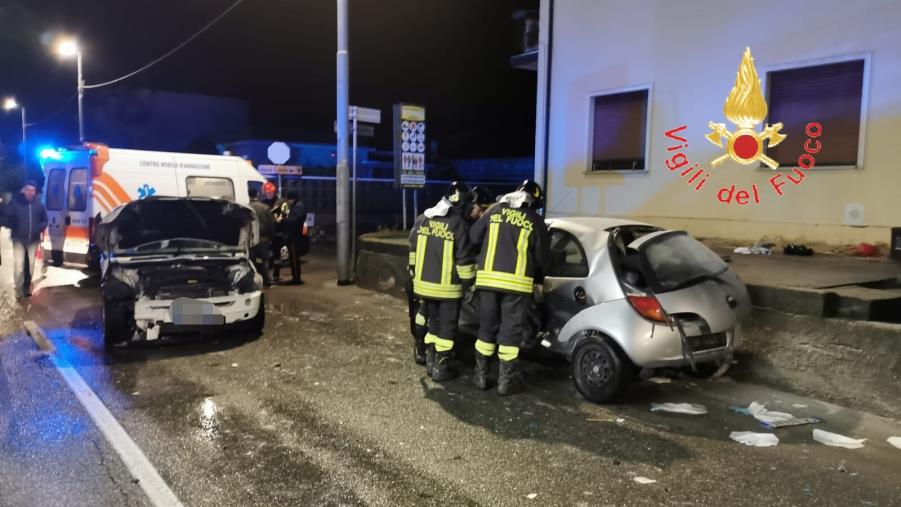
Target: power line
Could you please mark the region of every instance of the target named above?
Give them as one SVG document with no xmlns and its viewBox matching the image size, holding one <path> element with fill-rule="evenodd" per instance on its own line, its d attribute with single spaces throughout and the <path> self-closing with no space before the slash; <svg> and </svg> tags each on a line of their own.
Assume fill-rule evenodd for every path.
<svg viewBox="0 0 901 507">
<path fill-rule="evenodd" d="M 223 18 L 230 12 L 243 2 L 243 0 L 236 0 L 233 4 L 226 9 L 206 25 L 171 50 L 140 68 L 130 73 L 110 81 L 90 85 L 84 84 L 83 89 L 91 89 L 98 88 L 114 84 L 134 76 L 146 70 L 167 58 L 185 46 L 214 25 Z"/>
<path fill-rule="evenodd" d="M 45 122 L 53 118 L 60 113 L 65 110 L 68 105 L 77 97 L 77 93 L 75 93 L 66 100 L 56 111 L 45 117 L 40 120 L 32 122 L 29 122 L 25 125 L 28 127 L 36 126 Z"/>
</svg>

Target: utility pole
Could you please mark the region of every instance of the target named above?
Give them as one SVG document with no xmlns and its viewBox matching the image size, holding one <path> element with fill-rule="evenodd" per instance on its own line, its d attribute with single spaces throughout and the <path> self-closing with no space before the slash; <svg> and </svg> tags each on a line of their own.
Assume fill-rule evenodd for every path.
<svg viewBox="0 0 901 507">
<path fill-rule="evenodd" d="M 348 151 L 349 69 L 348 40 L 348 0 L 337 0 L 337 109 L 336 198 L 337 272 L 337 285 L 346 285 L 352 283 L 350 278 L 352 254 L 350 241 L 349 214 Z"/>
<path fill-rule="evenodd" d="M 82 54 L 80 49 L 79 49 L 76 56 L 77 62 L 77 78 L 78 82 L 77 87 L 78 119 L 79 142 L 83 144 L 85 139 L 84 134 L 83 100 L 84 92 L 84 81 L 82 67 Z"/>
</svg>

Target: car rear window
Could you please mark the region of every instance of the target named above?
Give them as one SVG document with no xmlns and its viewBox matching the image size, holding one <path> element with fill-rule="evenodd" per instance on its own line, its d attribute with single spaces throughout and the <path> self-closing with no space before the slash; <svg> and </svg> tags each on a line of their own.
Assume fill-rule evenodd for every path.
<svg viewBox="0 0 901 507">
<path fill-rule="evenodd" d="M 662 235 L 658 238 L 650 240 L 642 249 L 642 255 L 658 292 L 670 291 L 701 281 L 707 277 L 719 275 L 728 269 L 727 265 L 718 255 L 701 243 L 684 232 L 675 232 Z"/>
</svg>

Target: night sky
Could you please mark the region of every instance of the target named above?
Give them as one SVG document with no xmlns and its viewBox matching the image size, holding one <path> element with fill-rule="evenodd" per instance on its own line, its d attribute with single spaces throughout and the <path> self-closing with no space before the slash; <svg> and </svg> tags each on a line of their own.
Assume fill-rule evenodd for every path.
<svg viewBox="0 0 901 507">
<path fill-rule="evenodd" d="M 402 101 L 426 104 L 431 138 L 437 140 L 441 158 L 532 155 L 534 140 L 536 73 L 510 68 L 509 57 L 517 51 L 516 28 L 510 14 L 516 9 L 537 7 L 537 0 L 350 0 L 350 103 L 383 110 L 383 125 L 377 129 L 376 145 L 390 149 L 391 104 Z M 116 86 L 202 93 L 244 98 L 250 107 L 252 138 L 334 142 L 336 21 L 335 0 L 246 0 L 224 19 L 176 54 L 151 69 Z M 0 0 L 0 93 L 14 95 L 28 107 L 29 120 L 38 120 L 56 111 L 75 93 L 75 61 L 59 60 L 43 42 L 60 33 L 77 35 L 84 53 L 84 70 L 87 84 L 110 80 L 135 69 L 171 49 L 232 4 L 232 0 Z M 60 130 L 70 143 L 76 137 L 74 100 L 63 111 L 34 130 Z M 0 115 L 0 140 L 19 139 L 17 114 Z"/>
</svg>

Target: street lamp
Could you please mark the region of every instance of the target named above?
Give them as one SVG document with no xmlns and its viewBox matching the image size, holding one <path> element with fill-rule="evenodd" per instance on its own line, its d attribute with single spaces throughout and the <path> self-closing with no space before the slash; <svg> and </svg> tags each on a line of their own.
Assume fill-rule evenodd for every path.
<svg viewBox="0 0 901 507">
<path fill-rule="evenodd" d="M 21 119 L 22 137 L 23 147 L 26 141 L 26 129 L 27 125 L 26 120 L 26 111 L 24 106 L 20 106 L 17 102 L 15 98 L 11 97 L 6 97 L 3 102 L 3 106 L 4 111 L 8 112 L 14 110 L 18 108 L 21 110 Z"/>
<path fill-rule="evenodd" d="M 64 39 L 57 46 L 57 52 L 60 57 L 67 58 L 75 57 L 77 64 L 77 82 L 78 104 L 78 116 L 79 142 L 84 142 L 83 104 L 84 81 L 82 70 L 82 53 L 75 39 Z"/>
</svg>

